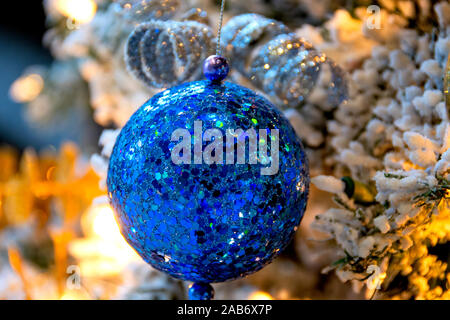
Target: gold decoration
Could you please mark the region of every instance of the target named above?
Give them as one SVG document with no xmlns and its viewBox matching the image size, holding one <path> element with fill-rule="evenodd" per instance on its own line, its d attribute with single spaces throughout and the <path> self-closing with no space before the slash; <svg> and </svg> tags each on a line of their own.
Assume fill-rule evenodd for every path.
<svg viewBox="0 0 450 320">
<path fill-rule="evenodd" d="M 26 300 L 30 300 L 31 299 L 30 288 L 31 286 L 26 276 L 25 275 L 23 268 L 23 260 L 19 252 L 16 248 L 10 248 L 8 251 L 9 260 L 10 264 L 13 269 L 19 276 L 22 282 L 23 286 L 23 290 L 25 294 L 25 298 Z"/>
<path fill-rule="evenodd" d="M 135 251 L 129 246 L 121 235 L 111 207 L 107 203 L 93 204 L 93 199 L 106 195 L 99 187 L 99 178 L 89 166 L 80 166 L 80 155 L 78 149 L 74 144 L 69 143 L 62 146 L 60 152 L 46 151 L 39 154 L 28 148 L 19 159 L 18 153 L 9 147 L 0 148 L 0 227 L 14 229 L 25 225 L 32 228 L 32 232 L 26 240 L 34 244 L 39 243 L 39 239 L 48 238 L 51 244 L 52 261 L 47 269 L 39 271 L 30 265 L 32 261 L 23 250 L 23 243 L 17 243 L 7 248 L 10 266 L 17 276 L 17 286 L 25 299 L 110 299 L 121 282 L 121 273 L 129 262 L 141 260 Z M 49 217 L 60 214 L 59 224 L 49 224 Z M 102 290 L 99 294 L 98 283 L 101 283 Z M 43 250 L 42 246 L 38 245 L 38 250 Z"/>
<path fill-rule="evenodd" d="M 98 188 L 99 177 L 90 169 L 81 175 L 76 172 L 77 160 L 79 156 L 79 152 L 76 146 L 72 144 L 64 144 L 58 156 L 51 152 L 43 152 L 40 157 L 32 149 L 26 149 L 17 166 L 17 154 L 9 148 L 0 148 L 0 225 L 16 225 L 24 223 L 32 216 L 36 216 L 40 219 L 45 219 L 49 213 L 51 203 L 61 208 L 60 212 L 64 212 L 63 217 L 65 224 L 74 223 L 82 212 L 89 206 L 93 198 L 104 193 Z"/>
</svg>

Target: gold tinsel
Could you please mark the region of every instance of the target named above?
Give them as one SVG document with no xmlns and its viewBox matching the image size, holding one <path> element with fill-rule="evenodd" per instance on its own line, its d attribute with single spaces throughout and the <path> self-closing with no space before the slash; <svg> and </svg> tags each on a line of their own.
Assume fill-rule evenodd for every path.
<svg viewBox="0 0 450 320">
<path fill-rule="evenodd" d="M 52 201 L 59 208 L 65 222 L 70 223 L 76 220 L 82 211 L 89 206 L 93 198 L 102 194 L 98 187 L 99 178 L 90 168 L 83 174 L 77 173 L 77 161 L 80 153 L 74 144 L 66 143 L 58 154 L 49 151 L 38 154 L 32 149 L 25 150 L 20 160 L 16 151 L 6 147 L 0 148 L 0 226 L 18 225 L 27 221 L 33 216 L 45 221 L 50 214 L 50 205 Z"/>
<path fill-rule="evenodd" d="M 43 274 L 48 276 L 56 286 L 56 291 L 60 296 L 64 293 L 67 276 L 66 272 L 69 262 L 68 247 L 71 241 L 79 235 L 79 223 L 81 215 L 90 207 L 94 198 L 103 194 L 99 187 L 99 178 L 89 166 L 80 166 L 80 154 L 76 145 L 66 142 L 58 153 L 54 151 L 44 151 L 39 154 L 31 149 L 26 149 L 20 157 L 18 152 L 8 147 L 0 147 L 0 231 L 17 229 L 23 226 L 32 226 L 32 233 L 26 243 L 32 245 L 35 251 L 45 251 L 46 239 L 51 242 L 50 255 L 45 257 L 51 260 L 46 262 L 50 268 Z M 35 280 L 30 280 L 29 263 L 30 258 L 20 247 L 20 242 L 7 246 L 10 266 L 20 280 L 25 299 L 42 298 L 35 291 L 38 286 Z M 60 216 L 55 220 L 50 218 Z"/>
</svg>

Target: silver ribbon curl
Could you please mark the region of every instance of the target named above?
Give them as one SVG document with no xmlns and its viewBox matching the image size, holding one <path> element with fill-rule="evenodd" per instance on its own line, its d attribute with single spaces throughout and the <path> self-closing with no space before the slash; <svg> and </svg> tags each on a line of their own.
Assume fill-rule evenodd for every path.
<svg viewBox="0 0 450 320">
<path fill-rule="evenodd" d="M 228 58 L 232 60 L 233 68 L 235 68 L 244 75 L 250 78 L 251 76 L 248 66 L 253 50 L 261 43 L 278 35 L 291 32 L 284 24 L 274 20 L 269 19 L 257 14 L 244 14 L 232 18 L 223 28 L 221 44 L 225 51 Z"/>
<path fill-rule="evenodd" d="M 176 13 L 180 6 L 180 0 L 119 0 L 118 3 L 121 6 L 125 13 L 125 16 L 131 21 L 144 22 L 150 19 L 167 20 L 173 17 Z"/>
<path fill-rule="evenodd" d="M 213 54 L 215 45 L 213 32 L 210 27 L 196 21 L 170 21 L 151 20 L 151 21 L 141 24 L 133 31 L 128 40 L 125 50 L 125 58 L 128 69 L 134 75 L 149 86 L 157 88 L 164 88 L 177 85 L 184 82 L 197 80 L 201 78 L 202 74 L 201 66 L 203 62 L 209 55 Z"/>
<path fill-rule="evenodd" d="M 326 89 L 329 104 L 336 106 L 347 99 L 347 84 L 344 73 L 334 62 L 323 54 L 314 49 L 312 45 L 292 32 L 283 23 L 255 14 L 244 14 L 233 18 L 226 24 L 223 30 L 222 45 L 225 49 L 226 55 L 231 59 L 233 67 L 252 81 L 255 86 L 269 95 L 277 98 L 286 106 L 292 108 L 302 106 L 309 95 L 317 84 L 320 74 L 325 68 L 332 72 Z"/>
</svg>

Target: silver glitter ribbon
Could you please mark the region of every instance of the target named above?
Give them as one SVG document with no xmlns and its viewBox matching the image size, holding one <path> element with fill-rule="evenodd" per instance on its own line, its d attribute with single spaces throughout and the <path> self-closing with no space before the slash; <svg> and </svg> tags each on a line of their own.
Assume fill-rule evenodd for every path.
<svg viewBox="0 0 450 320">
<path fill-rule="evenodd" d="M 128 40 L 125 50 L 125 58 L 128 69 L 134 75 L 149 86 L 157 88 L 163 88 L 178 85 L 185 82 L 197 80 L 202 77 L 202 72 L 201 67 L 203 62 L 209 55 L 213 54 L 215 45 L 214 36 L 211 28 L 204 24 L 194 21 L 168 21 L 153 20 L 141 24 L 133 31 Z"/>
<path fill-rule="evenodd" d="M 287 106 L 293 108 L 301 106 L 317 84 L 323 65 L 328 64 L 331 74 L 327 88 L 328 103 L 336 106 L 347 99 L 347 84 L 345 80 L 344 73 L 335 63 L 319 52 L 308 42 L 291 32 L 289 28 L 280 22 L 255 14 L 244 14 L 233 18 L 226 24 L 223 30 L 222 46 L 225 50 L 226 56 L 231 59 L 232 67 L 251 80 L 256 87 L 269 95 L 277 98 Z"/>
<path fill-rule="evenodd" d="M 207 25 L 211 25 L 210 24 L 209 18 L 206 11 L 201 9 L 202 8 L 192 8 L 188 10 L 188 11 L 181 15 L 181 20 L 184 21 L 196 21 L 203 24 Z"/>
<path fill-rule="evenodd" d="M 151 19 L 163 20 L 167 20 L 171 18 L 175 15 L 177 10 L 180 6 L 180 0 L 119 0 L 118 2 L 119 4 L 125 12 L 125 17 L 132 21 L 143 22 L 147 21 Z"/>
<path fill-rule="evenodd" d="M 227 57 L 232 60 L 233 68 L 237 70 L 247 77 L 250 77 L 250 71 L 247 66 L 256 47 L 265 41 L 281 34 L 289 33 L 290 31 L 285 25 L 277 21 L 269 19 L 257 14 L 245 14 L 236 16 L 229 21 L 223 28 L 221 44 Z"/>
</svg>

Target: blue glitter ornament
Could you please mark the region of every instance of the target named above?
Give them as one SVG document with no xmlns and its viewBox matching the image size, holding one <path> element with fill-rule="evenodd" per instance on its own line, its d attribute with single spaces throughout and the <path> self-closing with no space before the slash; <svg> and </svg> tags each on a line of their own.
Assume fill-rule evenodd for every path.
<svg viewBox="0 0 450 320">
<path fill-rule="evenodd" d="M 209 284 L 201 283 L 195 283 L 195 284 L 190 285 L 188 293 L 190 301 L 191 300 L 211 300 L 214 296 L 214 291 L 213 287 Z"/>
<path fill-rule="evenodd" d="M 307 160 L 301 142 L 286 118 L 265 98 L 248 89 L 233 83 L 207 80 L 187 83 L 164 91 L 154 96 L 134 114 L 118 136 L 110 161 L 107 183 L 111 202 L 124 237 L 143 259 L 157 269 L 180 279 L 197 282 L 190 293 L 193 298 L 213 296 L 206 284 L 231 280 L 256 272 L 272 261 L 289 244 L 304 214 L 309 190 L 309 176 Z M 216 77 L 222 71 L 218 67 Z"/>
</svg>

